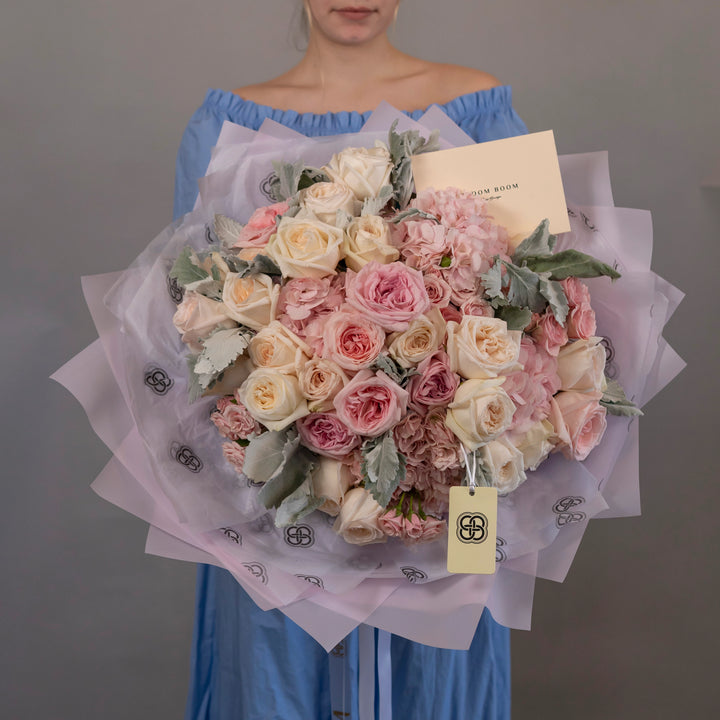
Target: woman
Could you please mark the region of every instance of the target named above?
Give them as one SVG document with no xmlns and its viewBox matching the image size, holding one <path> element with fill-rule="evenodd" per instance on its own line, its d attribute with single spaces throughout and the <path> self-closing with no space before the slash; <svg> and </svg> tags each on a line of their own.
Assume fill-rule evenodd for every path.
<svg viewBox="0 0 720 720">
<path fill-rule="evenodd" d="M 511 107 L 510 91 L 489 74 L 463 67 L 427 62 L 402 53 L 390 44 L 387 33 L 396 16 L 400 0 L 305 0 L 309 37 L 307 51 L 299 64 L 274 80 L 237 89 L 234 93 L 211 90 L 187 127 L 178 156 L 175 202 L 176 217 L 192 209 L 198 180 L 205 172 L 213 145 L 224 119 L 256 129 L 269 117 L 307 135 L 329 135 L 359 131 L 370 111 L 384 100 L 418 118 L 429 105 L 437 104 L 477 142 L 528 132 Z M 357 636 L 353 632 L 336 652 L 329 655 L 310 637 L 278 611 L 261 612 L 227 571 L 201 565 L 199 570 L 191 684 L 186 720 L 311 720 L 335 717 L 357 718 Z M 469 651 L 449 651 L 420 645 L 392 636 L 393 706 L 396 719 L 433 720 L 464 718 L 495 720 L 509 718 L 509 634 L 485 612 Z M 346 680 L 341 702 L 337 697 L 337 687 Z"/>
</svg>

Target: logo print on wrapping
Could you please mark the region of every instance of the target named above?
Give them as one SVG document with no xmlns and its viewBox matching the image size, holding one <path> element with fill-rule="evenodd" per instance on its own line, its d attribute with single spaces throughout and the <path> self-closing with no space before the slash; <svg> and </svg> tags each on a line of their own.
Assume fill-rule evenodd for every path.
<svg viewBox="0 0 720 720">
<path fill-rule="evenodd" d="M 273 203 L 277 202 L 277 199 L 273 193 L 272 189 L 274 184 L 277 180 L 277 175 L 273 171 L 261 181 L 259 187 L 261 193 Z"/>
<path fill-rule="evenodd" d="M 189 446 L 178 443 L 174 443 L 172 447 L 172 456 L 176 461 L 191 472 L 197 474 L 203 469 L 204 465 L 200 459 Z"/>
<path fill-rule="evenodd" d="M 160 396 L 165 396 L 174 384 L 174 382 L 164 370 L 157 366 L 153 366 L 144 372 L 144 384 L 148 386 L 154 393 Z"/>
<path fill-rule="evenodd" d="M 236 531 L 231 528 L 221 528 L 221 530 L 225 536 L 229 540 L 237 544 L 242 545 L 242 536 Z"/>
<path fill-rule="evenodd" d="M 579 511 L 573 511 L 573 508 L 585 502 L 584 498 L 577 496 L 567 496 L 560 499 L 554 504 L 553 509 L 557 516 L 556 521 L 557 526 L 561 528 L 569 524 L 580 522 L 586 520 L 586 513 Z"/>
<path fill-rule="evenodd" d="M 482 543 L 487 539 L 488 523 L 487 517 L 483 513 L 475 512 L 465 512 L 458 516 L 457 521 L 456 534 L 458 539 L 462 542 L 468 544 L 478 544 Z"/>
<path fill-rule="evenodd" d="M 243 565 L 250 573 L 252 575 L 266 585 L 268 581 L 266 569 L 264 565 L 258 562 L 251 562 L 247 563 L 242 563 Z"/>
<path fill-rule="evenodd" d="M 506 541 L 502 538 L 498 536 L 496 539 L 496 562 L 499 563 L 505 561 L 507 558 L 506 552 L 501 548 L 506 545 Z"/>
<path fill-rule="evenodd" d="M 286 527 L 284 533 L 285 542 L 292 547 L 311 547 L 315 541 L 314 532 L 313 528 L 307 525 L 300 524 Z"/>
<path fill-rule="evenodd" d="M 422 582 L 428 578 L 427 574 L 423 571 L 415 567 L 410 566 L 406 566 L 401 568 L 402 573 L 403 573 L 408 581 L 413 584 Z"/>
<path fill-rule="evenodd" d="M 600 343 L 605 349 L 606 354 L 605 373 L 608 379 L 615 379 L 619 373 L 615 361 L 615 356 L 616 352 L 612 340 L 608 337 L 603 337 Z"/>
<path fill-rule="evenodd" d="M 322 579 L 316 576 L 308 575 L 296 574 L 296 578 L 297 577 L 304 580 L 310 584 L 322 589 L 324 588 L 324 585 Z"/>
<path fill-rule="evenodd" d="M 171 299 L 174 303 L 179 305 L 182 301 L 184 296 L 184 288 L 178 285 L 177 280 L 167 275 L 167 288 Z"/>
</svg>

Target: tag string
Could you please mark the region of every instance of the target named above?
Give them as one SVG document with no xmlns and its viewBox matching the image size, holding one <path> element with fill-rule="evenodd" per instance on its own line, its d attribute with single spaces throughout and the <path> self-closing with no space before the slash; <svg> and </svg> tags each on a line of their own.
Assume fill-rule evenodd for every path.
<svg viewBox="0 0 720 720">
<path fill-rule="evenodd" d="M 476 482 L 477 459 L 475 451 L 472 452 L 472 467 L 470 467 L 470 463 L 467 452 L 463 444 L 461 442 L 460 446 L 465 462 L 466 476 L 469 489 L 469 493 L 471 496 L 475 496 Z"/>
</svg>

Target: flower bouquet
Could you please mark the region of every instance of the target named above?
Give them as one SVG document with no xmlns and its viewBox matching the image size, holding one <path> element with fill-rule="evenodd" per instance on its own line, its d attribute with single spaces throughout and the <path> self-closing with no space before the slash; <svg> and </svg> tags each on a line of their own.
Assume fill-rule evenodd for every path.
<svg viewBox="0 0 720 720">
<path fill-rule="evenodd" d="M 555 238 L 543 218 L 526 238 L 513 238 L 493 219 L 491 203 L 454 187 L 414 193 L 410 157 L 467 141 L 445 116 L 432 118 L 435 133 L 386 108 L 369 120 L 369 130 L 353 136 L 310 140 L 269 122 L 256 133 L 224 127 L 194 212 L 169 228 L 122 275 L 86 280 L 86 293 L 101 339 L 56 374 L 89 407 L 100 392 L 115 403 L 113 415 L 91 413 L 91 422 L 116 455 L 94 485 L 99 493 L 149 521 L 148 551 L 226 566 L 262 608 L 278 607 L 329 648 L 361 621 L 425 643 L 466 648 L 485 605 L 506 626 L 529 627 L 534 577 L 563 580 L 590 517 L 637 512 L 637 416 L 641 405 L 682 367 L 660 332 L 682 295 L 649 270 L 650 230 L 647 213 L 612 208 L 604 154 L 561 159 L 572 230 Z M 463 484 L 498 488 L 497 571 L 492 575 L 451 575 L 446 566 L 449 488 Z M 80 383 L 80 370 L 94 372 L 93 387 Z"/>
</svg>

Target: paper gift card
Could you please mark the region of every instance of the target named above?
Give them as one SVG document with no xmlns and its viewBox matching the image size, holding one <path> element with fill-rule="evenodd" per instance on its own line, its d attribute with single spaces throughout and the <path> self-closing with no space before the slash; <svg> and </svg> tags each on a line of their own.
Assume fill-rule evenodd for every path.
<svg viewBox="0 0 720 720">
<path fill-rule="evenodd" d="M 506 227 L 511 237 L 522 235 L 522 240 L 545 218 L 549 219 L 551 232 L 556 234 L 570 230 L 568 215 L 553 132 L 552 130 L 413 156 L 412 166 L 416 189 L 455 187 L 474 193 L 488 201 L 489 212 L 497 223 Z"/>
</svg>

